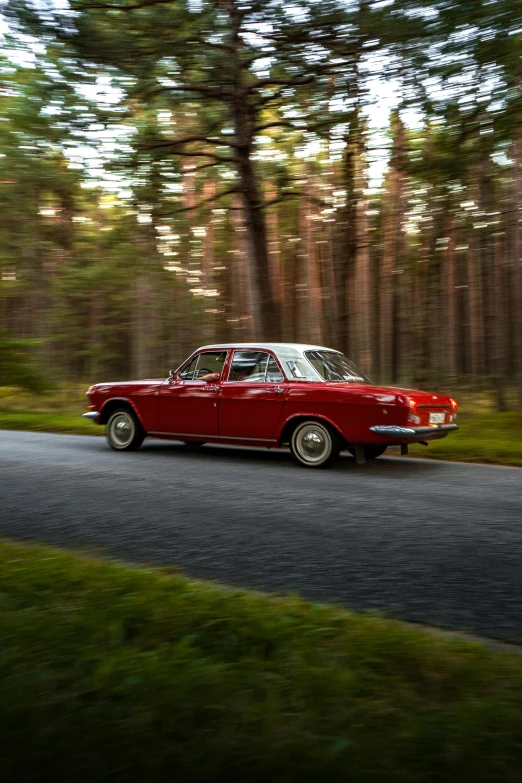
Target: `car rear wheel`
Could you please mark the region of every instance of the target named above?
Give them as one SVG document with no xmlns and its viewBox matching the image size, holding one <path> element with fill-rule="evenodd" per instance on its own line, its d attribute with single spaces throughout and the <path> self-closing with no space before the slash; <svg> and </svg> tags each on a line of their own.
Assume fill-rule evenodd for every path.
<svg viewBox="0 0 522 783">
<path fill-rule="evenodd" d="M 108 444 L 114 449 L 120 451 L 129 450 L 129 451 L 138 449 L 144 440 L 145 434 L 135 414 L 129 409 L 123 408 L 112 413 L 108 421 L 106 429 L 106 436 Z"/>
<path fill-rule="evenodd" d="M 339 438 L 335 432 L 326 425 L 317 421 L 309 420 L 297 425 L 292 434 L 290 441 L 290 448 L 295 459 L 302 465 L 309 467 L 323 467 L 330 463 L 338 454 L 340 449 Z"/>
<path fill-rule="evenodd" d="M 368 446 L 364 447 L 364 453 L 366 459 L 375 459 L 379 457 L 386 451 L 387 447 L 385 446 L 376 446 Z M 355 457 L 356 455 L 356 450 L 353 448 L 348 448 L 348 452 Z"/>
</svg>

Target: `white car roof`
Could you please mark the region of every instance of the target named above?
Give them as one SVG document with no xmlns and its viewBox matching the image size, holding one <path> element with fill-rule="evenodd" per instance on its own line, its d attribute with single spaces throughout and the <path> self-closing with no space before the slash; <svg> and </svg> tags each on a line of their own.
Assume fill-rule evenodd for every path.
<svg viewBox="0 0 522 783">
<path fill-rule="evenodd" d="M 316 345 L 309 344 L 289 343 L 266 343 L 253 341 L 248 343 L 222 343 L 203 346 L 197 350 L 221 349 L 225 350 L 230 348 L 259 350 L 272 350 L 278 357 L 285 358 L 289 358 L 302 355 L 304 351 L 311 350 L 318 350 L 339 352 L 334 349 Z"/>
</svg>

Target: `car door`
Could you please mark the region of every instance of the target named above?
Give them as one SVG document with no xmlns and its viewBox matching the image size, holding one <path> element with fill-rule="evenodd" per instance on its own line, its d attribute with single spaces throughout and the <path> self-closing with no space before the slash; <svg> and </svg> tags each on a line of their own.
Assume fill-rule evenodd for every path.
<svg viewBox="0 0 522 783">
<path fill-rule="evenodd" d="M 282 412 L 286 395 L 286 380 L 274 356 L 262 351 L 235 350 L 231 362 L 227 380 L 221 383 L 219 406 L 219 433 L 223 437 L 251 440 L 271 440 Z"/>
<path fill-rule="evenodd" d="M 172 383 L 163 385 L 159 392 L 158 432 L 174 435 L 209 436 L 217 436 L 219 427 L 218 408 L 220 381 L 207 382 L 200 377 L 212 373 L 222 373 L 227 354 L 226 350 L 208 351 L 199 353 L 178 372 Z"/>
</svg>

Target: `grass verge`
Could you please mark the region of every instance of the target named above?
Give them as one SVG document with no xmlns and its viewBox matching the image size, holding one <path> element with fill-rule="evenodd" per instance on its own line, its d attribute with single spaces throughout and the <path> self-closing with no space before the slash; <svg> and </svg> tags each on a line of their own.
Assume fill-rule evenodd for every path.
<svg viewBox="0 0 522 783">
<path fill-rule="evenodd" d="M 516 466 L 522 466 L 522 413 L 512 412 L 499 414 L 487 411 L 464 411 L 458 416 L 459 431 L 442 440 L 431 442 L 428 448 L 416 445 L 411 447 L 411 455 L 447 460 L 487 463 Z"/>
<path fill-rule="evenodd" d="M 394 621 L 307 603 L 299 599 L 228 590 L 160 570 L 139 568 L 37 546 L 0 542 L 0 754 L 3 780 L 22 783 L 162 781 L 287 781 L 414 782 L 519 780 L 522 767 L 522 658 L 469 643 L 439 638 Z"/>
<path fill-rule="evenodd" d="M 81 413 L 77 414 L 57 413 L 39 413 L 31 411 L 22 413 L 0 410 L 0 429 L 10 430 L 44 432 L 67 434 L 88 435 L 99 435 L 104 433 L 104 428 L 97 426 L 81 417 Z"/>
<path fill-rule="evenodd" d="M 47 432 L 86 435 L 98 435 L 103 434 L 104 428 L 96 426 L 91 422 L 82 418 L 87 403 L 85 393 L 87 386 L 83 385 L 73 386 L 69 385 L 57 389 L 53 392 L 48 394 L 36 394 L 9 387 L 0 387 L 0 429 Z"/>
</svg>

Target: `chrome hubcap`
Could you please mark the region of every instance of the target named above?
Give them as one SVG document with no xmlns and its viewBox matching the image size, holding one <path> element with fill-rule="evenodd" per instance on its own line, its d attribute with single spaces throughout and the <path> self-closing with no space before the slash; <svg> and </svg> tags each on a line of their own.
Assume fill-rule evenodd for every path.
<svg viewBox="0 0 522 783">
<path fill-rule="evenodd" d="M 312 463 L 320 462 L 327 457 L 331 448 L 331 441 L 327 432 L 321 427 L 314 425 L 309 425 L 298 431 L 295 443 L 295 448 L 299 455 L 304 461 Z"/>
<path fill-rule="evenodd" d="M 130 442 L 134 434 L 134 424 L 130 416 L 124 413 L 120 413 L 111 420 L 110 433 L 111 437 L 114 443 L 117 447 L 126 447 Z"/>
</svg>

